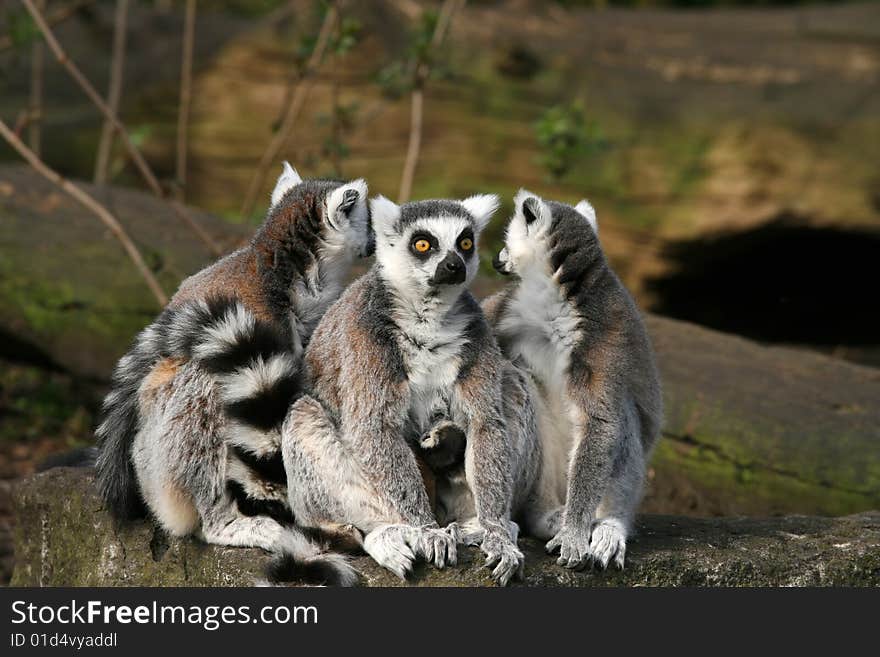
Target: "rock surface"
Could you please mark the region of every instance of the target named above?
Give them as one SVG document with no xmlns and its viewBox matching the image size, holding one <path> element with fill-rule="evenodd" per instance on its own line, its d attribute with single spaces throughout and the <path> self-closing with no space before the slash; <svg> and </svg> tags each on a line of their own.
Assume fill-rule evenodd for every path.
<svg viewBox="0 0 880 657">
<path fill-rule="evenodd" d="M 630 543 L 625 571 L 573 573 L 558 567 L 535 540 L 520 541 L 527 558 L 524 586 L 880 586 L 880 511 L 840 518 L 811 517 L 698 519 L 667 516 L 645 516 L 638 522 L 638 535 Z M 210 547 L 191 540 L 168 539 L 143 522 L 116 529 L 96 496 L 89 471 L 58 468 L 30 478 L 20 483 L 15 495 L 16 526 L 15 530 L 16 564 L 12 585 L 35 586 L 243 586 L 259 581 L 268 556 L 260 550 Z M 418 586 L 487 586 L 492 584 L 477 549 L 462 549 L 458 566 L 441 571 L 419 565 L 409 583 Z M 403 583 L 364 556 L 353 559 L 367 586 L 396 586 Z"/>
<path fill-rule="evenodd" d="M 0 170 L 0 334 L 0 355 L 61 368 L 81 378 L 106 380 L 119 357 L 124 353 L 136 333 L 154 318 L 161 310 L 117 241 L 98 219 L 65 193 L 24 166 L 1 165 Z M 206 247 L 175 214 L 167 203 L 141 191 L 112 186 L 101 187 L 79 181 L 75 182 L 107 207 L 128 231 L 167 294 L 172 295 L 180 281 L 214 260 Z M 231 250 L 251 233 L 248 227 L 231 225 L 205 212 L 189 208 L 192 217 L 226 250 Z"/>
</svg>

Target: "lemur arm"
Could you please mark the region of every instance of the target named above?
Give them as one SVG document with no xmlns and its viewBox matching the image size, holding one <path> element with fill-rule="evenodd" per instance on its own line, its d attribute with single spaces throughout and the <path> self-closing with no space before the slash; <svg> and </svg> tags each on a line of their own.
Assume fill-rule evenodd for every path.
<svg viewBox="0 0 880 657">
<path fill-rule="evenodd" d="M 436 526 L 436 520 L 413 452 L 404 439 L 403 432 L 409 404 L 409 389 L 406 381 L 395 376 L 384 364 L 368 358 L 369 350 L 361 350 L 360 354 L 341 376 L 342 406 L 340 414 L 340 425 L 342 440 L 367 479 L 373 484 L 374 492 L 391 512 L 397 514 L 399 518 L 388 518 L 389 522 L 400 522 L 418 527 Z"/>
<path fill-rule="evenodd" d="M 458 408 L 467 425 L 467 445 L 465 455 L 465 473 L 473 497 L 478 523 L 485 531 L 481 549 L 487 556 L 486 566 L 494 566 L 493 577 L 504 586 L 516 574 L 522 575 L 525 557 L 517 548 L 510 521 L 510 515 L 513 492 L 513 457 L 502 410 L 502 392 L 503 360 L 496 344 L 484 322 L 477 334 L 481 339 L 471 342 L 471 361 L 467 363 L 455 386 L 455 398 Z"/>
<path fill-rule="evenodd" d="M 464 378 L 459 379 L 456 385 L 458 399 L 467 424 L 467 445 L 465 455 L 465 474 L 473 495 L 478 522 L 487 530 L 494 529 L 509 534 L 508 526 L 512 496 L 512 457 L 501 408 L 501 385 L 502 369 L 493 354 L 481 354 Z"/>
</svg>

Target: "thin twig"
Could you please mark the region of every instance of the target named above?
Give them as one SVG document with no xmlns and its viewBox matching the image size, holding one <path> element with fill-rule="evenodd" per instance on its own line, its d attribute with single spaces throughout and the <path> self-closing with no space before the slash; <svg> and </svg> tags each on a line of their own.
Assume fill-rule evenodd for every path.
<svg viewBox="0 0 880 657">
<path fill-rule="evenodd" d="M 165 199 L 166 195 L 157 179 L 116 114 L 110 109 L 93 86 L 68 56 L 55 37 L 42 15 L 31 0 L 21 0 L 33 18 L 58 62 L 67 70 L 69 74 L 98 109 L 111 124 L 123 143 L 129 155 L 148 186 L 157 197 Z M 214 255 L 219 255 L 222 251 L 214 241 L 180 204 L 172 200 L 171 206 L 176 215 L 190 227 Z"/>
<path fill-rule="evenodd" d="M 128 0 L 118 0 L 114 20 L 114 28 L 112 58 L 107 103 L 112 113 L 118 116 L 118 111 L 123 79 L 125 59 L 127 24 Z M 103 126 L 96 159 L 95 184 L 106 184 L 114 134 L 114 130 L 111 121 L 105 119 Z"/>
<path fill-rule="evenodd" d="M 314 48 L 308 61 L 279 128 L 263 155 L 252 179 L 242 207 L 241 216 L 246 219 L 250 218 L 257 200 L 258 195 L 264 183 L 270 167 L 288 138 L 304 105 L 312 85 L 314 72 L 322 60 L 324 52 L 329 42 L 338 13 L 336 4 L 332 3 L 328 8 Z"/>
<path fill-rule="evenodd" d="M 30 148 L 39 156 L 41 152 L 41 121 L 43 109 L 44 67 L 44 56 L 43 43 L 36 39 L 32 45 L 31 56 L 31 77 L 28 116 L 29 120 L 28 141 Z M 41 11 L 45 6 L 45 0 L 38 0 Z"/>
<path fill-rule="evenodd" d="M 402 173 L 398 198 L 398 203 L 404 203 L 410 199 L 416 167 L 419 160 L 423 125 L 424 87 L 430 73 L 430 68 L 427 62 L 418 63 L 414 60 L 411 67 L 413 78 L 413 90 L 411 96 L 410 130 L 408 142 L 407 152 Z M 464 6 L 466 0 L 445 0 L 440 10 L 431 41 L 431 49 L 437 49 L 445 37 L 454 14 Z"/>
<path fill-rule="evenodd" d="M 420 86 L 413 89 L 411 96 L 410 132 L 408 142 L 407 152 L 402 173 L 398 198 L 398 205 L 407 202 L 410 198 L 415 171 L 419 156 L 421 143 L 423 110 L 423 90 Z"/>
<path fill-rule="evenodd" d="M 185 194 L 187 159 L 188 129 L 191 101 L 193 54 L 197 0 L 187 0 L 182 48 L 180 94 L 177 133 L 176 160 L 176 177 L 178 197 L 181 201 Z"/>
<path fill-rule="evenodd" d="M 0 118 L 0 135 L 40 174 L 55 184 L 96 215 L 101 222 L 106 226 L 121 244 L 161 306 L 167 305 L 168 299 L 155 277 L 146 264 L 140 252 L 128 234 L 118 221 L 107 209 L 81 188 L 67 180 L 51 169 L 31 150 L 26 146 L 18 136 Z"/>
</svg>

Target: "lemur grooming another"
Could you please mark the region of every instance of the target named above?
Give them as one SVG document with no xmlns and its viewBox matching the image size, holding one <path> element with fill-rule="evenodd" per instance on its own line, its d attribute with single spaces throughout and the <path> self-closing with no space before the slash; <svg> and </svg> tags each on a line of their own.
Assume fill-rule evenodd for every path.
<svg viewBox="0 0 880 657">
<path fill-rule="evenodd" d="M 538 393 L 534 400 L 540 434 L 542 461 L 536 494 L 525 518 L 526 532 L 549 541 L 546 549 L 560 552 L 558 564 L 575 569 L 594 561 L 604 567 L 612 560 L 623 568 L 627 539 L 642 492 L 648 457 L 660 433 L 662 414 L 661 386 L 651 345 L 636 303 L 608 264 L 598 240 L 596 214 L 585 200 L 575 207 L 543 199 L 522 189 L 515 198 L 515 213 L 507 228 L 506 245 L 493 262 L 497 271 L 518 277 L 508 288 L 484 302 L 484 309 L 505 356 L 532 376 Z"/>
<path fill-rule="evenodd" d="M 95 477 L 104 501 L 118 518 L 136 517 L 146 508 L 161 526 L 174 535 L 197 533 L 210 544 L 258 547 L 292 557 L 306 580 L 342 584 L 354 584 L 357 574 L 340 555 L 326 553 L 289 520 L 283 464 L 280 455 L 280 425 L 303 384 L 302 353 L 326 308 L 340 295 L 354 257 L 367 255 L 371 248 L 367 186 L 363 180 L 346 183 L 318 180 L 303 181 L 286 162 L 266 219 L 249 244 L 184 281 L 158 319 L 140 333 L 115 370 L 112 389 L 104 401 L 103 420 L 96 432 L 99 446 Z"/>
<path fill-rule="evenodd" d="M 291 508 L 298 522 L 314 528 L 350 523 L 366 534 L 362 546 L 377 562 L 403 578 L 419 556 L 440 567 L 456 561 L 456 528 L 439 529 L 411 446 L 443 417 L 465 433 L 464 473 L 473 497 L 472 507 L 479 526 L 478 540 L 497 581 L 504 585 L 524 566 L 509 516 L 516 487 L 510 441 L 504 419 L 502 380 L 506 364 L 478 305 L 466 288 L 478 271 L 477 238 L 498 205 L 495 196 L 476 196 L 460 201 L 423 201 L 398 206 L 380 196 L 371 203 L 377 262 L 367 274 L 352 284 L 322 318 L 305 353 L 310 393 L 295 402 L 282 428 L 282 445 Z"/>
</svg>

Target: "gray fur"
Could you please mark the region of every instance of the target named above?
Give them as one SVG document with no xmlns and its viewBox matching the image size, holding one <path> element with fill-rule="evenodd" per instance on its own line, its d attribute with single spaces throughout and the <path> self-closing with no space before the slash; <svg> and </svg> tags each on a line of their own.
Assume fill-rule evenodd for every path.
<svg viewBox="0 0 880 657">
<path fill-rule="evenodd" d="M 323 317 L 305 354 L 311 393 L 295 402 L 282 428 L 282 443 L 291 507 L 299 522 L 316 527 L 350 523 L 365 533 L 364 548 L 378 562 L 403 577 L 416 557 L 423 557 L 438 567 L 455 562 L 456 525 L 441 531 L 436 521 L 410 443 L 430 428 L 439 409 L 466 433 L 465 475 L 473 496 L 473 512 L 482 531 L 481 546 L 497 580 L 505 584 L 524 564 L 509 521 L 512 494 L 511 455 L 502 409 L 502 376 L 504 361 L 478 305 L 465 289 L 477 272 L 477 258 L 463 258 L 468 271 L 462 283 L 437 286 L 432 282 L 434 271 L 448 252 L 455 251 L 461 230 L 470 230 L 475 239 L 497 203 L 492 197 L 473 197 L 460 203 L 451 201 L 423 203 L 401 209 L 385 199 L 377 199 L 372 206 L 377 262 L 369 273 L 351 285 Z M 436 248 L 427 254 L 413 255 L 410 241 L 416 230 L 426 231 L 436 238 Z"/>
<path fill-rule="evenodd" d="M 302 382 L 302 352 L 321 313 L 339 296 L 354 255 L 365 255 L 369 245 L 367 191 L 365 182 L 301 181 L 288 164 L 273 194 L 273 206 L 250 244 L 186 280 L 156 322 L 142 332 L 129 353 L 119 361 L 112 390 L 105 401 L 105 418 L 97 432 L 101 449 L 96 467 L 99 486 L 106 503 L 121 516 L 129 515 L 134 501 L 142 501 L 155 519 L 173 535 L 200 534 L 208 543 L 265 548 L 298 559 L 304 567 L 344 585 L 356 581 L 356 572 L 336 555 L 327 554 L 293 525 L 250 508 L 258 505 L 286 513 L 286 493 L 280 451 L 279 427 Z M 236 489 L 243 499 L 232 497 Z"/>
<path fill-rule="evenodd" d="M 593 560 L 604 567 L 612 560 L 621 568 L 624 562 L 626 542 L 642 492 L 648 458 L 661 430 L 662 406 L 660 382 L 647 332 L 634 301 L 609 266 L 599 245 L 592 208 L 584 201 L 577 209 L 521 191 L 516 200 L 516 212 L 508 227 L 505 247 L 494 264 L 519 280 L 484 304 L 506 356 L 529 371 L 539 393 L 532 400 L 537 411 L 542 451 L 540 479 L 525 517 L 526 531 L 548 540 L 547 549 L 560 549 L 559 565 L 578 569 Z"/>
</svg>

